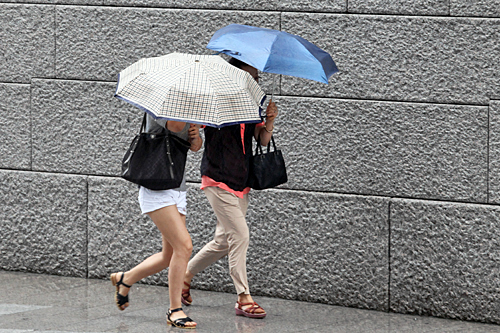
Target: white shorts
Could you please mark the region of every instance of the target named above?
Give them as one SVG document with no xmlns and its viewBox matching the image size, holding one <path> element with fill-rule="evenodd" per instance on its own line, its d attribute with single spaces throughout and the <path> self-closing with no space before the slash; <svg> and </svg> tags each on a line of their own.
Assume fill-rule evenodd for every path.
<svg viewBox="0 0 500 333">
<path fill-rule="evenodd" d="M 186 208 L 187 204 L 186 199 L 186 191 L 179 191 L 170 189 L 168 190 L 151 190 L 141 186 L 139 192 L 138 198 L 141 210 L 143 214 L 144 214 L 172 205 L 176 205 L 178 212 L 183 215 L 186 215 Z"/>
</svg>

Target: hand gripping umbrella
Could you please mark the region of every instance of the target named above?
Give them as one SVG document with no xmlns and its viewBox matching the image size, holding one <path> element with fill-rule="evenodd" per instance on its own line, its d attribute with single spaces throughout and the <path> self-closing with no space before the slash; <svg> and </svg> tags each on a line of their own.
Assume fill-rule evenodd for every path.
<svg viewBox="0 0 500 333">
<path fill-rule="evenodd" d="M 338 70 L 331 56 L 320 48 L 299 36 L 276 30 L 236 24 L 231 24 L 215 32 L 206 48 L 227 54 L 252 66 L 263 72 L 281 74 L 299 77 L 317 81 L 327 84 L 330 76 L 339 71 Z"/>
<path fill-rule="evenodd" d="M 170 120 L 201 124 L 214 127 L 221 127 L 233 124 L 244 123 L 256 123 L 261 122 L 260 107 L 265 98 L 265 94 L 250 74 L 231 65 L 219 56 L 215 55 L 197 55 L 177 53 L 172 53 L 165 56 L 141 59 L 120 72 L 115 96 L 141 109 L 154 117 Z"/>
</svg>

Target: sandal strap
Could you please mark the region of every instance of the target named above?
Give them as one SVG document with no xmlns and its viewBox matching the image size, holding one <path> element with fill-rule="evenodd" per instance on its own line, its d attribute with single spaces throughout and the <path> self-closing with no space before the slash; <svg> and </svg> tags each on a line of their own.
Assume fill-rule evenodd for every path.
<svg viewBox="0 0 500 333">
<path fill-rule="evenodd" d="M 258 306 L 254 306 L 246 309 L 243 311 L 246 311 L 250 313 L 255 314 L 256 310 L 260 309 L 261 307 L 257 305 Z"/>
<path fill-rule="evenodd" d="M 189 289 L 191 286 L 191 285 L 184 281 L 184 285 L 186 285 Z"/>
<path fill-rule="evenodd" d="M 169 321 L 173 323 L 174 326 L 181 327 L 186 327 L 186 323 L 190 322 L 194 322 L 190 317 L 186 317 L 180 318 L 174 320 L 170 319 L 170 316 L 175 312 L 182 311 L 182 308 L 175 308 L 177 309 L 168 310 L 167 313 L 167 317 Z"/>
<path fill-rule="evenodd" d="M 239 304 L 239 308 L 245 312 L 252 313 L 250 314 L 255 314 L 256 310 L 261 309 L 265 311 L 264 309 L 255 302 L 244 303 L 240 303 L 239 300 L 237 303 Z M 252 306 L 244 309 L 241 307 L 250 305 Z"/>
<path fill-rule="evenodd" d="M 252 305 L 259 305 L 255 302 L 242 303 L 238 301 L 237 302 L 241 308 L 241 306 Z"/>
<path fill-rule="evenodd" d="M 120 307 L 121 306 L 129 302 L 128 295 L 124 296 L 116 292 L 117 303 Z"/>
<path fill-rule="evenodd" d="M 125 273 L 123 272 L 120 279 L 117 283 L 118 287 L 120 285 L 122 285 L 128 288 L 131 288 L 131 286 L 124 283 L 123 281 L 124 275 Z"/>
<path fill-rule="evenodd" d="M 191 318 L 187 317 L 183 317 L 185 318 L 179 318 L 173 321 L 173 323 L 174 323 L 179 326 L 184 326 L 182 327 L 186 326 L 185 324 L 189 322 L 194 322 Z"/>
<path fill-rule="evenodd" d="M 167 314 L 171 314 L 175 312 L 182 311 L 182 308 L 177 308 L 175 309 L 169 309 Z"/>
</svg>

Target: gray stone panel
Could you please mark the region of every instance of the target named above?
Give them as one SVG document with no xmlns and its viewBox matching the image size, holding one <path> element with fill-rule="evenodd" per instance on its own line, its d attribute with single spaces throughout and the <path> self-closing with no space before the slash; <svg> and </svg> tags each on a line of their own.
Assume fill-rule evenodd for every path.
<svg viewBox="0 0 500 333">
<path fill-rule="evenodd" d="M 465 204 L 394 199 L 390 206 L 391 248 L 390 310 L 399 313 L 407 313 L 459 319 L 500 323 L 500 307 L 498 303 L 498 297 L 500 290 L 500 272 L 498 268 L 500 248 L 498 222 L 500 218 L 500 207 Z"/>
<path fill-rule="evenodd" d="M 142 112 L 128 104 L 113 97 L 115 87 L 114 83 L 49 80 L 33 80 L 32 91 L 33 143 L 33 169 L 43 171 L 107 175 L 119 175 L 123 156 L 134 136 L 139 130 Z"/>
<path fill-rule="evenodd" d="M 497 74 L 500 70 L 500 51 L 495 42 L 500 39 L 500 29 L 497 20 L 485 19 L 387 16 L 283 13 L 281 29 L 302 36 L 330 53 L 338 66 L 340 72 L 331 77 L 329 85 L 286 76 L 282 78 L 282 93 L 289 95 L 318 96 L 383 100 L 478 104 L 487 105 L 491 95 L 500 95 L 500 78 Z"/>
<path fill-rule="evenodd" d="M 379 198 L 336 195 L 277 190 L 251 192 L 250 204 L 247 219 L 250 229 L 250 244 L 247 263 L 250 288 L 252 294 L 382 310 L 387 310 L 388 262 L 388 200 Z M 189 200 L 193 204 L 188 214 L 188 223 L 196 253 L 212 236 L 215 229 L 215 218 L 210 207 L 204 198 L 197 202 L 193 195 Z M 227 262 L 224 258 L 199 274 L 192 282 L 195 288 L 224 291 L 235 293 L 229 274 Z"/>
<path fill-rule="evenodd" d="M 31 133 L 30 110 L 30 86 L 21 84 L 0 84 L 0 156 L 3 156 L 0 160 L 0 168 L 21 169 L 31 169 Z"/>
<path fill-rule="evenodd" d="M 3 3 L 19 3 L 36 4 L 55 4 L 56 2 L 56 0 L 2 0 Z"/>
<path fill-rule="evenodd" d="M 55 7 L 43 5 L 28 5 L 0 4 L 0 38 L 2 45 L 0 52 L 0 81 L 9 82 L 29 83 L 31 78 L 36 76 L 49 77 L 54 77 L 55 55 Z"/>
<path fill-rule="evenodd" d="M 86 215 L 87 207 L 87 183 L 85 177 L 39 173 L 0 170 L 0 198 L 2 198 L 2 207 L 0 211 L 0 230 L 2 230 L 2 240 L 0 244 L 0 265 L 1 269 L 27 271 L 41 273 L 83 277 L 87 276 L 87 219 Z"/>
<path fill-rule="evenodd" d="M 225 25 L 232 23 L 248 24 L 271 28 L 279 28 L 279 13 L 245 12 L 182 10 L 96 7 L 80 7 L 64 6 L 57 8 L 57 49 L 58 53 L 56 71 L 59 78 L 67 78 L 115 81 L 119 72 L 127 66 L 144 57 L 158 56 L 172 52 L 212 54 L 205 47 L 214 32 Z"/>
<path fill-rule="evenodd" d="M 56 0 L 57 5 L 58 4 L 73 5 L 104 5 L 104 0 Z"/>
<path fill-rule="evenodd" d="M 449 15 L 449 0 L 400 0 L 396 1 L 392 0 L 348 0 L 348 13 L 388 14 L 424 15 Z"/>
<path fill-rule="evenodd" d="M 20 3 L 41 4 L 51 4 L 72 5 L 104 5 L 104 1 L 102 0 L 2 0 L 2 2 L 11 3 Z"/>
<path fill-rule="evenodd" d="M 453 16 L 469 16 L 492 17 L 500 17 L 500 0 L 476 0 L 472 1 L 468 0 L 450 0 L 450 14 Z"/>
<path fill-rule="evenodd" d="M 490 123 L 489 138 L 489 202 L 491 203 L 500 204 L 500 100 L 492 100 L 489 107 L 489 118 Z"/>
<path fill-rule="evenodd" d="M 207 0 L 186 1 L 182 0 L 169 0 L 165 1 L 161 0 L 104 0 L 104 5 L 121 6 L 140 6 L 159 7 L 182 8 L 209 9 L 246 10 L 252 10 L 267 11 L 271 10 L 290 11 L 303 11 L 326 12 L 345 12 L 346 8 L 346 0 L 324 0 L 314 1 L 302 0 L 296 1 L 288 0 L 284 1 L 276 0 L 266 1 L 262 0 L 254 1 L 237 1 L 233 0 L 229 1 Z"/>
<path fill-rule="evenodd" d="M 280 114 L 276 122 L 275 137 L 278 145 L 283 150 L 289 178 L 287 187 L 297 189 L 406 197 L 483 202 L 487 201 L 487 157 L 488 107 L 408 103 L 381 102 L 283 97 L 278 99 Z"/>
<path fill-rule="evenodd" d="M 201 183 L 201 176 L 200 167 L 204 148 L 202 147 L 198 152 L 194 152 L 190 151 L 188 153 L 186 165 L 186 177 L 187 181 L 198 183 Z M 200 137 L 204 140 L 203 130 L 200 130 Z"/>
</svg>

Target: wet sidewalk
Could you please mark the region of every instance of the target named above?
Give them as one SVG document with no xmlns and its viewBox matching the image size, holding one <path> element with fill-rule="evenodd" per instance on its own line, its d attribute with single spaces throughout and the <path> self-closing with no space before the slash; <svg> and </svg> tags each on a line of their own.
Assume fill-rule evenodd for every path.
<svg viewBox="0 0 500 333">
<path fill-rule="evenodd" d="M 500 326 L 428 317 L 421 317 L 294 301 L 255 296 L 256 301 L 269 313 L 265 319 L 252 319 L 234 316 L 235 295 L 215 292 L 192 290 L 193 306 L 185 307 L 185 312 L 199 324 L 197 330 L 185 330 L 166 326 L 165 314 L 168 304 L 168 288 L 138 284 L 133 286 L 130 293 L 131 306 L 121 313 L 115 305 L 113 297 L 114 289 L 108 280 L 87 279 L 4 271 L 0 271 L 0 333 L 49 332 L 53 333 L 84 332 L 230 332 L 244 333 L 265 332 L 437 332 L 500 332 Z"/>
</svg>

